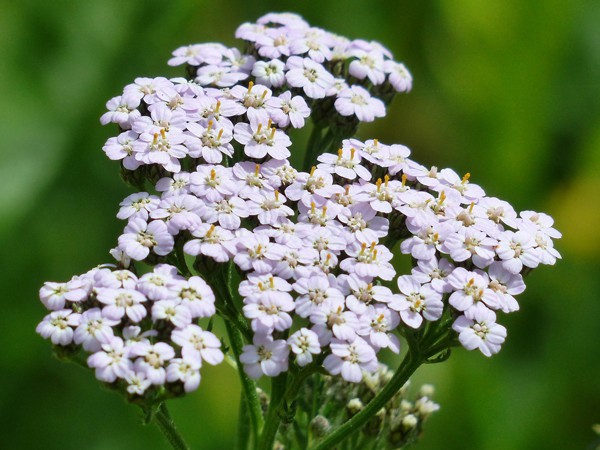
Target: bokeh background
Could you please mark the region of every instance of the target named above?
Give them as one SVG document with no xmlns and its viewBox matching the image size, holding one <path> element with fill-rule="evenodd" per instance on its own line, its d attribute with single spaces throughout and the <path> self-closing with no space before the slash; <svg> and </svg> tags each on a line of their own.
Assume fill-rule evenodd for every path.
<svg viewBox="0 0 600 450">
<path fill-rule="evenodd" d="M 116 130 L 99 126 L 105 102 L 137 76 L 179 75 L 165 64 L 172 50 L 187 43 L 217 41 L 236 46 L 233 34 L 237 25 L 271 11 L 296 11 L 312 24 L 350 37 L 378 40 L 391 49 L 398 60 L 404 61 L 414 76 L 414 91 L 395 100 L 386 118 L 360 129 L 360 136 L 407 144 L 418 161 L 467 172 L 492 195 L 506 199 L 518 208 L 550 212 L 565 237 L 557 244 L 564 258 L 555 268 L 542 267 L 529 278 L 527 291 L 521 296 L 522 311 L 502 319 L 510 333 L 502 352 L 493 358 L 458 350 L 446 364 L 424 367 L 416 377 L 419 382 L 434 382 L 442 408 L 427 425 L 420 449 L 586 449 L 597 439 L 590 427 L 600 421 L 600 122 L 600 2 L 592 0 L 482 0 L 396 1 L 160 1 L 6 0 L 0 3 L 0 279 L 2 308 L 0 315 L 0 449 L 157 449 L 168 448 L 155 428 L 140 426 L 137 409 L 99 387 L 91 374 L 52 359 L 49 344 L 33 332 L 44 311 L 36 292 L 44 280 L 63 281 L 109 259 L 108 254 L 123 226 L 115 217 L 119 201 L 131 192 L 119 179 L 117 167 L 105 158 L 100 147 Z M 229 449 L 233 440 L 239 389 L 235 373 L 224 365 L 204 370 L 201 390 L 170 405 L 176 422 L 194 449 Z"/>
</svg>

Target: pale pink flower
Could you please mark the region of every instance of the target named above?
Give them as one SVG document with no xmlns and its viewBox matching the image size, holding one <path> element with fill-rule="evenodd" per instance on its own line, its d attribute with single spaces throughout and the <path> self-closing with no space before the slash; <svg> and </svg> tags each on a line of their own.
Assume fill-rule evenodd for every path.
<svg viewBox="0 0 600 450">
<path fill-rule="evenodd" d="M 459 316 L 453 324 L 452 328 L 459 334 L 459 340 L 464 347 L 469 350 L 479 349 L 485 356 L 490 356 L 498 352 L 507 335 L 505 327 L 496 323 L 496 316 L 494 312 L 484 308 L 477 308 L 466 312 L 464 316 Z"/>
<path fill-rule="evenodd" d="M 74 333 L 73 328 L 78 326 L 81 319 L 81 315 L 73 312 L 71 309 L 63 309 L 54 311 L 47 315 L 36 327 L 36 332 L 46 339 L 50 339 L 53 344 L 65 346 L 68 345 L 72 342 Z"/>
<path fill-rule="evenodd" d="M 313 355 L 321 354 L 321 349 L 318 337 L 314 332 L 306 328 L 302 328 L 293 334 L 288 338 L 287 342 L 291 350 L 296 356 L 296 363 L 301 367 L 305 366 L 313 361 Z"/>
<path fill-rule="evenodd" d="M 343 116 L 356 116 L 361 122 L 372 122 L 376 117 L 385 117 L 385 104 L 380 100 L 371 96 L 369 92 L 361 86 L 354 85 L 337 93 L 337 98 L 335 102 L 335 109 Z"/>
<path fill-rule="evenodd" d="M 362 338 L 358 337 L 350 343 L 334 339 L 330 345 L 332 353 L 326 357 L 323 365 L 328 372 L 333 375 L 337 375 L 341 374 L 343 379 L 350 382 L 358 383 L 363 379 L 362 371 L 373 372 L 377 369 L 378 363 L 375 351 Z"/>
<path fill-rule="evenodd" d="M 252 378 L 257 379 L 264 375 L 271 377 L 275 377 L 288 369 L 288 357 L 289 349 L 285 340 L 273 340 L 272 336 L 254 334 L 253 345 L 245 345 L 239 359 L 244 365 L 244 371 Z"/>
</svg>

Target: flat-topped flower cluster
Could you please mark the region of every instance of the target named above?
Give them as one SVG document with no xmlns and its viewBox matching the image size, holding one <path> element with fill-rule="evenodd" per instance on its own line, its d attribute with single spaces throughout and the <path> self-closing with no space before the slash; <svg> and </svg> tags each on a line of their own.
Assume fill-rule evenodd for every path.
<svg viewBox="0 0 600 450">
<path fill-rule="evenodd" d="M 243 24 L 235 35 L 248 43 L 247 54 L 216 44 L 197 44 L 175 50 L 169 65 L 186 64 L 190 78 L 138 78 L 108 103 L 101 122 L 118 124 L 121 132 L 103 147 L 109 159 L 121 161 L 125 179 L 143 189 L 122 200 L 117 217 L 128 222 L 111 253 L 119 264 L 95 269 L 66 283 L 46 283 L 39 293 L 43 303 L 51 312 L 38 327 L 38 332 L 59 346 L 82 346 L 100 381 L 123 383 L 130 395 L 141 395 L 151 386 L 190 391 L 199 386 L 201 363 L 217 364 L 224 359 L 220 341 L 204 324 L 217 313 L 240 329 L 248 341 L 238 357 L 249 377 L 276 376 L 294 365 L 322 364 L 329 373 L 356 383 L 378 368 L 378 354 L 383 348 L 399 354 L 401 335 L 447 316 L 462 346 L 489 356 L 499 351 L 507 330 L 496 321 L 498 312 L 509 313 L 519 309 L 515 296 L 524 291 L 523 275 L 541 264 L 554 264 L 559 255 L 551 240 L 560 237 L 548 215 L 527 211 L 517 213 L 507 202 L 486 196 L 482 188 L 450 169 L 427 168 L 410 159 L 410 149 L 400 144 L 387 145 L 375 139 L 362 141 L 350 137 L 359 122 L 383 116 L 394 91 L 407 92 L 412 84 L 410 73 L 379 43 L 343 38 L 310 26 L 295 14 L 268 14 L 253 24 Z M 290 164 L 290 128 L 303 128 L 310 116 L 314 129 L 307 153 L 318 158 L 301 171 Z M 415 265 L 410 274 L 397 274 L 392 261 L 395 252 L 410 255 Z M 156 266 L 152 271 L 138 276 L 137 261 Z M 222 287 L 236 277 L 240 278 L 234 293 Z"/>
</svg>

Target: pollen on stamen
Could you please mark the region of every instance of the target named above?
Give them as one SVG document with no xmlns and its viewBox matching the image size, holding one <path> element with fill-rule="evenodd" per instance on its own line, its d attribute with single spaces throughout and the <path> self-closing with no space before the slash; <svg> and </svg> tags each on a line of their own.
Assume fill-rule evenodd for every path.
<svg viewBox="0 0 600 450">
<path fill-rule="evenodd" d="M 354 159 L 356 151 L 356 149 L 355 148 L 351 148 L 351 159 Z"/>
<path fill-rule="evenodd" d="M 272 119 L 269 119 L 268 121 L 267 128 L 269 128 L 269 130 L 272 126 Z"/>
<path fill-rule="evenodd" d="M 217 101 L 215 109 L 215 113 L 218 113 L 220 109 L 221 105 L 221 101 L 219 101 L 221 100 Z"/>
<path fill-rule="evenodd" d="M 339 150 L 338 148 L 338 160 L 341 160 L 342 158 L 343 151 L 341 147 Z"/>
<path fill-rule="evenodd" d="M 211 180 L 215 180 L 216 176 L 216 171 L 215 169 L 211 169 L 210 176 Z"/>
<path fill-rule="evenodd" d="M 372 260 L 376 260 L 377 258 L 378 249 L 374 249 L 372 253 L 373 257 L 372 255 Z"/>
<path fill-rule="evenodd" d="M 166 135 L 165 130 L 164 128 L 161 128 L 160 132 L 162 139 L 166 139 Z"/>
<path fill-rule="evenodd" d="M 267 90 L 263 91 L 263 92 L 261 96 L 261 99 L 264 100 L 264 98 L 265 98 L 267 94 Z"/>
<path fill-rule="evenodd" d="M 312 202 L 311 203 L 311 214 L 314 214 L 315 213 L 316 205 L 314 201 Z"/>
<path fill-rule="evenodd" d="M 256 134 L 260 134 L 262 127 L 262 123 L 259 123 L 257 129 Z"/>
<path fill-rule="evenodd" d="M 474 278 L 472 278 L 468 281 L 467 286 L 469 287 L 473 285 L 475 281 Z"/>
<path fill-rule="evenodd" d="M 158 137 L 159 135 L 158 133 L 154 133 L 153 138 L 153 145 L 156 145 L 158 141 Z"/>
<path fill-rule="evenodd" d="M 441 191 L 438 203 L 440 205 L 445 201 L 446 197 L 445 191 Z"/>
<path fill-rule="evenodd" d="M 384 180 L 385 186 L 387 189 L 388 185 L 390 177 L 386 174 L 384 178 L 385 182 Z"/>
<path fill-rule="evenodd" d="M 211 120 L 209 120 L 207 126 L 207 130 L 210 130 L 211 129 L 213 125 L 213 121 Z"/>
<path fill-rule="evenodd" d="M 260 168 L 260 164 L 255 164 L 255 176 L 258 176 L 259 174 Z"/>
<path fill-rule="evenodd" d="M 313 175 L 316 169 L 316 166 L 312 166 L 310 173 L 310 176 L 314 176 Z"/>
<path fill-rule="evenodd" d="M 406 186 L 407 176 L 406 174 L 402 174 L 402 178 L 401 176 L 402 182 L 402 187 L 405 187 Z"/>
<path fill-rule="evenodd" d="M 279 199 L 279 191 L 277 190 L 274 191 L 275 201 L 277 201 L 278 203 Z"/>
<path fill-rule="evenodd" d="M 276 133 L 276 128 L 274 127 L 271 128 L 271 132 L 270 139 L 272 140 L 274 139 L 275 131 Z"/>
<path fill-rule="evenodd" d="M 327 213 L 327 206 L 323 206 L 322 211 L 322 217 L 325 218 Z"/>
<path fill-rule="evenodd" d="M 367 244 L 363 242 L 361 245 L 361 249 L 360 253 L 363 254 L 364 254 L 365 250 L 366 250 Z"/>
<path fill-rule="evenodd" d="M 464 184 L 468 181 L 471 175 L 469 172 L 467 172 L 462 179 L 461 183 Z"/>
<path fill-rule="evenodd" d="M 373 142 L 373 146 L 376 146 L 374 147 L 378 146 L 379 142 L 378 139 L 374 139 Z"/>
<path fill-rule="evenodd" d="M 206 234 L 206 237 L 211 237 L 211 236 L 215 229 L 215 225 L 213 223 L 213 226 L 212 224 Z"/>
<path fill-rule="evenodd" d="M 377 191 L 380 191 L 381 186 L 382 182 L 382 179 L 380 178 L 378 178 L 376 182 Z"/>
<path fill-rule="evenodd" d="M 221 139 L 222 136 L 224 131 L 224 128 L 221 128 L 217 136 L 217 139 Z"/>
<path fill-rule="evenodd" d="M 250 94 L 252 89 L 254 85 L 254 82 L 252 81 L 250 81 L 248 87 L 247 94 Z"/>
<path fill-rule="evenodd" d="M 350 185 L 346 185 L 345 188 L 345 194 L 348 195 L 349 195 Z"/>
<path fill-rule="evenodd" d="M 272 275 L 269 279 L 270 288 L 273 289 L 274 289 L 274 278 Z"/>
<path fill-rule="evenodd" d="M 370 246 L 370 250 L 373 251 L 376 245 L 376 243 L 377 242 L 373 241 Z"/>
<path fill-rule="evenodd" d="M 469 207 L 469 213 L 472 213 L 475 203 L 472 201 Z"/>
</svg>

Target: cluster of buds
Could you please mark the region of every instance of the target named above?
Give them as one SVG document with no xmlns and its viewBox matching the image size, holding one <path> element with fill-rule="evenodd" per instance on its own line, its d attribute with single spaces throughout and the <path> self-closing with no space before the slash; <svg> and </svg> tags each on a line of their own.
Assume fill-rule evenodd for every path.
<svg viewBox="0 0 600 450">
<path fill-rule="evenodd" d="M 112 252 L 116 265 L 97 268 L 66 283 L 45 283 L 40 297 L 50 312 L 37 331 L 57 345 L 90 352 L 87 363 L 105 383 L 123 383 L 130 395 L 145 395 L 146 390 L 191 391 L 199 385 L 202 361 L 215 364 L 224 360 L 219 339 L 209 331 L 215 313 L 240 330 L 247 340 L 238 359 L 249 377 L 276 376 L 290 369 L 318 363 L 330 374 L 356 384 L 380 368 L 378 354 L 383 348 L 400 354 L 400 336 L 422 329 L 444 317 L 455 338 L 468 350 L 478 349 L 487 357 L 499 351 L 507 330 L 495 321 L 498 312 L 509 313 L 519 308 L 514 296 L 524 291 L 523 275 L 542 264 L 552 264 L 560 257 L 551 240 L 560 236 L 549 216 L 527 210 L 518 214 L 507 202 L 486 196 L 482 188 L 450 169 L 427 168 L 412 160 L 407 146 L 350 138 L 359 122 L 383 116 L 393 93 L 409 91 L 412 80 L 406 68 L 378 43 L 347 39 L 310 26 L 295 14 L 270 14 L 239 28 L 236 35 L 248 43 L 246 54 L 217 44 L 197 44 L 175 50 L 170 65 L 186 64 L 188 78 L 138 78 L 108 103 L 100 122 L 117 124 L 120 132 L 103 146 L 107 157 L 121 162 L 124 179 L 141 190 L 123 200 L 117 218 L 128 221 Z M 290 128 L 303 128 L 310 116 L 314 129 L 306 154 L 317 157 L 316 165 L 297 169 L 290 164 Z M 388 423 L 403 437 L 419 423 L 420 417 L 413 412 L 389 418 Z M 411 273 L 398 276 L 391 261 L 395 253 L 410 255 L 414 264 Z M 150 273 L 141 274 L 145 265 L 156 266 Z"/>
<path fill-rule="evenodd" d="M 299 416 L 308 418 L 309 425 L 300 429 L 308 430 L 311 438 L 318 439 L 327 436 L 331 429 L 347 421 L 361 411 L 381 390 L 393 376 L 393 372 L 384 364 L 380 364 L 375 373 L 366 373 L 361 383 L 350 383 L 337 377 L 326 377 L 321 384 L 318 379 L 313 380 L 304 398 L 310 401 L 300 400 L 298 407 L 306 413 Z M 391 449 L 403 448 L 415 442 L 422 432 L 424 422 L 435 412 L 439 410 L 439 405 L 432 400 L 434 389 L 432 385 L 423 385 L 412 397 L 409 392 L 410 383 L 406 383 L 392 398 L 361 430 L 346 446 L 350 449 L 362 449 L 365 441 L 370 442 L 372 448 Z M 313 394 L 320 398 L 316 408 L 310 400 Z M 281 433 L 280 440 L 285 441 L 287 437 L 285 433 Z M 289 429 L 290 433 L 296 432 Z"/>
</svg>

